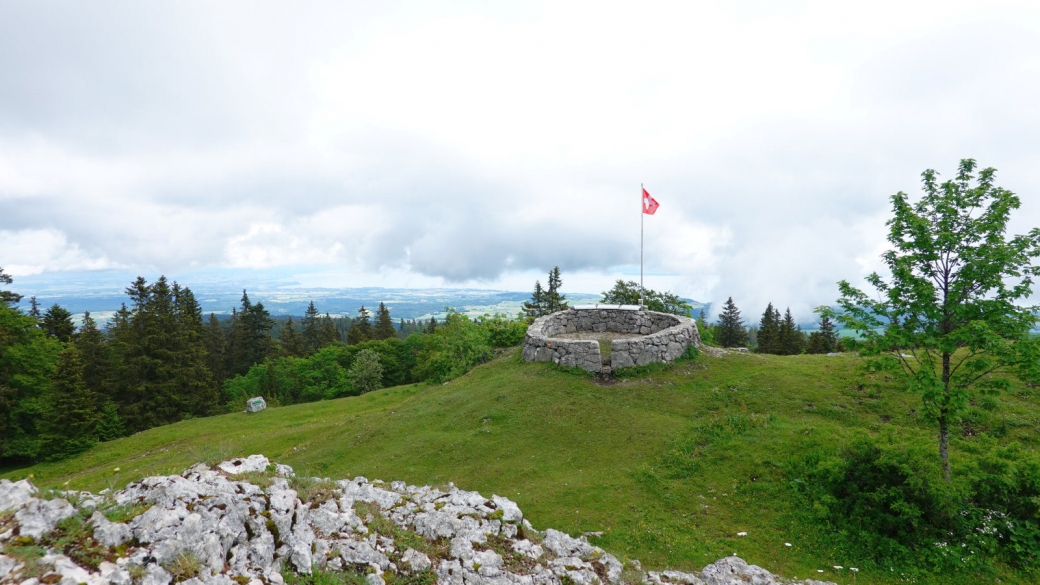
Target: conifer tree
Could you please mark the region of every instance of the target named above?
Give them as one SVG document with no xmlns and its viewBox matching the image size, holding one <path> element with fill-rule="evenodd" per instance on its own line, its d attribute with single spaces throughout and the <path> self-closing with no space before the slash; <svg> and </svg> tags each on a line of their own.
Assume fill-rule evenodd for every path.
<svg viewBox="0 0 1040 585">
<path fill-rule="evenodd" d="M 321 320 L 319 332 L 319 346 L 322 348 L 333 344 L 342 342 L 342 337 L 339 331 L 330 315 L 327 312 Z M 371 327 L 369 324 L 369 331 L 371 331 Z"/>
<path fill-rule="evenodd" d="M 60 459 L 80 453 L 89 449 L 97 442 L 97 426 L 99 418 L 96 395 L 88 389 L 82 377 L 82 366 L 77 349 L 71 344 L 62 349 L 54 376 L 53 388 L 49 406 L 45 411 L 42 427 L 43 451 L 52 460 Z"/>
<path fill-rule="evenodd" d="M 827 353 L 831 352 L 838 351 L 838 337 L 835 325 L 828 315 L 824 314 L 821 319 L 820 324 L 820 332 L 826 342 L 825 347 L 827 349 Z"/>
<path fill-rule="evenodd" d="M 779 325 L 778 343 L 777 343 L 779 355 L 796 355 L 801 353 L 805 346 L 804 335 L 799 327 L 795 324 L 793 317 L 789 308 L 785 312 L 784 318 Z"/>
<path fill-rule="evenodd" d="M 397 330 L 395 329 L 388 309 L 383 302 L 380 302 L 377 312 L 376 321 L 374 329 L 374 338 L 378 340 L 397 338 Z"/>
<path fill-rule="evenodd" d="M 434 334 L 437 329 L 437 322 L 434 316 L 431 316 L 426 328 L 425 333 L 430 334 Z"/>
<path fill-rule="evenodd" d="M 33 318 L 38 320 L 41 318 L 41 314 L 38 302 L 35 296 L 30 297 L 30 309 L 28 315 Z"/>
<path fill-rule="evenodd" d="M 107 356 L 104 335 L 98 328 L 95 321 L 88 310 L 84 315 L 83 323 L 74 337 L 74 341 L 83 364 L 83 379 L 89 389 L 99 396 L 104 394 L 105 371 Z"/>
<path fill-rule="evenodd" d="M 206 352 L 206 363 L 217 387 L 220 387 L 227 378 L 226 343 L 226 334 L 217 316 L 211 312 L 207 322 L 203 338 L 203 342 Z"/>
<path fill-rule="evenodd" d="M 719 344 L 723 347 L 744 347 L 747 343 L 747 331 L 741 318 L 739 310 L 730 296 L 724 305 L 723 311 L 720 315 L 718 324 L 716 328 L 716 337 Z"/>
<path fill-rule="evenodd" d="M 180 409 L 177 417 L 182 418 L 189 416 L 205 416 L 215 413 L 219 406 L 219 393 L 208 368 L 205 344 L 205 327 L 203 323 L 201 308 L 191 290 L 174 283 L 173 296 L 176 333 L 174 351 L 175 377 L 178 383 L 176 391 Z"/>
<path fill-rule="evenodd" d="M 313 302 L 311 300 L 301 322 L 302 330 L 303 344 L 305 355 L 310 355 L 317 351 L 321 346 L 320 337 L 320 328 L 321 326 L 319 314 Z"/>
<path fill-rule="evenodd" d="M 774 354 L 779 352 L 779 326 L 780 316 L 778 311 L 769 303 L 762 316 L 757 334 L 757 353 Z"/>
<path fill-rule="evenodd" d="M 546 305 L 545 292 L 540 283 L 537 279 L 530 301 L 524 302 L 523 309 L 528 316 L 536 318 L 546 314 Z"/>
<path fill-rule="evenodd" d="M 102 405 L 99 412 L 99 418 L 97 426 L 97 437 L 101 442 L 117 439 L 126 436 L 126 430 L 116 404 L 109 400 L 105 400 Z"/>
<path fill-rule="evenodd" d="M 243 290 L 241 306 L 235 326 L 236 349 L 235 364 L 232 374 L 244 374 L 254 365 L 261 363 L 275 352 L 275 345 L 270 333 L 275 323 L 262 303 L 251 304 L 247 292 Z"/>
<path fill-rule="evenodd" d="M 295 357 L 302 357 L 304 353 L 302 338 L 297 333 L 295 329 L 293 318 L 290 316 L 282 327 L 279 337 L 280 346 L 283 353 L 288 356 Z"/>
<path fill-rule="evenodd" d="M 549 314 L 568 309 L 568 304 L 565 296 L 559 292 L 562 285 L 562 281 L 559 267 L 555 266 L 549 273 L 548 280 L 548 288 L 545 294 L 544 305 L 546 314 Z"/>
<path fill-rule="evenodd" d="M 358 310 L 358 317 L 353 320 L 351 328 L 348 332 L 347 341 L 348 345 L 355 345 L 372 339 L 373 333 L 368 310 L 362 305 Z"/>
<path fill-rule="evenodd" d="M 0 289 L 0 302 L 5 303 L 9 306 L 12 306 L 18 303 L 24 297 L 11 291 Z M 13 283 L 13 278 L 9 275 L 5 273 L 2 267 L 0 267 L 0 285 L 8 285 Z"/>
<path fill-rule="evenodd" d="M 57 304 L 53 304 L 43 315 L 41 326 L 44 331 L 48 336 L 53 337 L 64 343 L 70 342 L 75 329 L 72 319 L 72 313 Z"/>
</svg>

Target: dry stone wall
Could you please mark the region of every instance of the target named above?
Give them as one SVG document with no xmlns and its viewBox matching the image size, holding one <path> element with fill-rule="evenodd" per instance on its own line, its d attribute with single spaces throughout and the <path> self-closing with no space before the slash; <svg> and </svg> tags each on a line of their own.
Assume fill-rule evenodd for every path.
<svg viewBox="0 0 1040 585">
<path fill-rule="evenodd" d="M 538 318 L 528 329 L 522 353 L 525 361 L 552 362 L 567 367 L 576 367 L 595 372 L 652 363 L 668 363 L 681 356 L 689 345 L 699 346 L 701 342 L 695 322 L 691 319 L 669 314 L 637 309 L 596 307 L 569 309 Z M 616 339 L 611 342 L 611 356 L 609 365 L 603 363 L 599 342 L 591 340 L 560 339 L 559 335 L 579 332 L 637 334 L 643 337 L 628 339 Z"/>
</svg>

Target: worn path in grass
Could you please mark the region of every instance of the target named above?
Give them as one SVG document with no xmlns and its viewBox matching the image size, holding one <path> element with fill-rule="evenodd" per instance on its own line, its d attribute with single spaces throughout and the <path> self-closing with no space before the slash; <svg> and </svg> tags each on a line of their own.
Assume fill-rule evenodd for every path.
<svg viewBox="0 0 1040 585">
<path fill-rule="evenodd" d="M 648 368 L 610 385 L 600 385 L 587 375 L 519 361 L 515 355 L 495 360 L 446 385 L 397 387 L 351 398 L 187 421 L 102 444 L 76 459 L 3 472 L 0 477 L 21 478 L 32 472 L 38 485 L 93 490 L 124 484 L 148 475 L 178 473 L 193 463 L 258 453 L 295 467 L 299 473 L 335 478 L 357 476 L 435 485 L 449 482 L 488 495 L 495 493 L 515 499 L 536 527 L 553 527 L 573 533 L 603 532 L 591 540 L 623 558 L 638 558 L 648 567 L 698 569 L 722 556 L 735 554 L 788 577 L 811 577 L 853 583 L 853 574 L 831 566 L 856 567 L 856 559 L 838 558 L 819 541 L 820 530 L 794 508 L 781 467 L 810 441 L 839 444 L 854 432 L 879 432 L 892 427 L 929 437 L 932 428 L 915 414 L 918 398 L 897 391 L 890 380 L 864 378 L 857 370 L 859 357 L 731 355 Z M 1004 437 L 1034 442 L 1037 411 L 1028 397 L 1007 395 L 975 417 L 983 427 L 1000 418 Z M 859 582 L 898 582 L 896 573 L 858 573 Z M 1016 582 L 1015 574 L 1002 571 L 1003 582 Z"/>
</svg>

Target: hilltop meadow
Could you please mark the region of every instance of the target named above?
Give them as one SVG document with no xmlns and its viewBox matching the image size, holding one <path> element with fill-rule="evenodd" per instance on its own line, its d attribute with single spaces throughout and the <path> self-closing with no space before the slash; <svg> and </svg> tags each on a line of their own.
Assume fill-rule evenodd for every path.
<svg viewBox="0 0 1040 585">
<path fill-rule="evenodd" d="M 1024 583 L 1036 581 L 1034 571 L 979 552 L 958 571 L 942 565 L 937 573 L 924 564 L 887 566 L 862 548 L 799 487 L 806 481 L 806 454 L 824 457 L 865 438 L 934 449 L 932 424 L 918 413 L 920 398 L 902 390 L 888 374 L 865 374 L 862 359 L 851 353 L 838 356 L 778 356 L 732 353 L 634 370 L 610 383 L 550 365 L 524 363 L 511 351 L 446 384 L 412 384 L 380 390 L 359 396 L 270 409 L 253 415 L 238 413 L 180 422 L 101 444 L 73 459 L 5 471 L 1 477 L 22 478 L 32 474 L 39 486 L 91 490 L 117 487 L 149 475 L 178 473 L 194 463 L 257 453 L 294 466 L 299 473 L 332 478 L 359 476 L 437 485 L 453 482 L 462 488 L 503 495 L 516 500 L 536 527 L 595 534 L 589 540 L 624 559 L 639 559 L 646 567 L 696 569 L 732 553 L 787 577 L 824 578 L 841 583 L 865 582 L 976 583 L 981 578 Z M 1033 450 L 1040 414 L 1028 387 L 974 405 L 950 448 L 956 478 L 966 475 L 984 451 L 1015 442 Z"/>
</svg>

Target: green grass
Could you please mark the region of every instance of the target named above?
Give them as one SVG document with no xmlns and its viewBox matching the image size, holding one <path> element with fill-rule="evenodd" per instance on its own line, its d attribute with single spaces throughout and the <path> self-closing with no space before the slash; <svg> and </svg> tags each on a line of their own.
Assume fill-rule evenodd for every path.
<svg viewBox="0 0 1040 585">
<path fill-rule="evenodd" d="M 879 433 L 891 428 L 928 438 L 934 433 L 929 421 L 918 417 L 919 401 L 882 375 L 861 376 L 858 357 L 732 355 L 638 369 L 613 385 L 598 385 L 592 377 L 542 364 L 522 364 L 515 355 L 499 358 L 446 385 L 397 387 L 351 398 L 183 422 L 103 444 L 78 458 L 0 473 L 12 480 L 33 473 L 38 486 L 58 486 L 69 479 L 71 489 L 97 490 L 153 475 L 178 473 L 197 461 L 214 461 L 256 453 L 293 466 L 299 475 L 337 478 L 357 476 L 438 485 L 453 482 L 462 488 L 514 499 L 537 528 L 552 527 L 570 532 L 603 531 L 603 536 L 589 539 L 620 557 L 641 559 L 644 567 L 694 570 L 731 553 L 785 576 L 854 583 L 852 574 L 831 566 L 858 566 L 856 558 L 840 558 L 792 499 L 781 467 L 809 444 L 840 444 L 854 432 Z M 1040 411 L 1029 394 L 1005 394 L 972 410 L 972 431 L 1036 446 Z M 859 583 L 898 583 L 900 568 L 891 571 L 860 571 Z M 917 579 L 919 583 L 977 583 L 973 574 Z M 1031 581 L 1020 574 L 998 566 L 996 575 L 1006 583 Z M 958 455 L 971 437 L 955 439 L 951 451 L 955 474 Z"/>
</svg>

